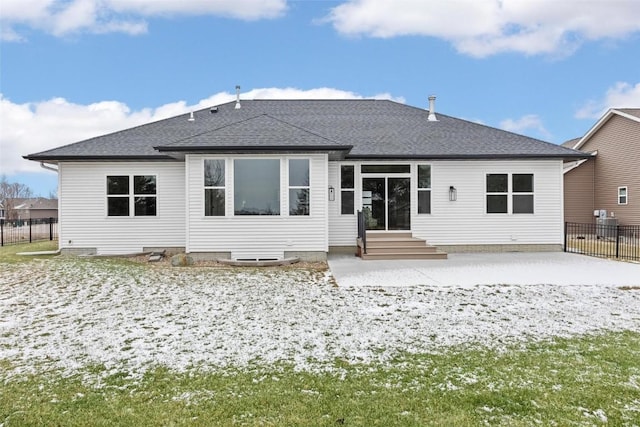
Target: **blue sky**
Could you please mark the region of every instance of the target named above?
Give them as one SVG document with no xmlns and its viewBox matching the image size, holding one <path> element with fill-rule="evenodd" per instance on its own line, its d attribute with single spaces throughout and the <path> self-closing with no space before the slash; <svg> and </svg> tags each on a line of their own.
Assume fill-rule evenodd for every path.
<svg viewBox="0 0 640 427">
<path fill-rule="evenodd" d="M 0 52 L 0 175 L 29 185 L 37 193 L 45 196 L 57 189 L 57 176 L 20 156 L 230 100 L 238 83 L 244 98 L 386 98 L 426 108 L 428 95 L 437 95 L 436 111 L 557 143 L 583 135 L 609 107 L 640 107 L 640 0 L 457 0 L 453 1 L 395 0 L 290 1 L 284 0 L 3 0 L 0 6 L 1 43 Z"/>
</svg>

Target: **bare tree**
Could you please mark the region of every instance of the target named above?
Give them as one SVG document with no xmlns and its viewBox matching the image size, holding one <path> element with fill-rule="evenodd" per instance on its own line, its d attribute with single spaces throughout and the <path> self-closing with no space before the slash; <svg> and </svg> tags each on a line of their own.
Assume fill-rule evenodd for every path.
<svg viewBox="0 0 640 427">
<path fill-rule="evenodd" d="M 16 218 L 15 208 L 15 199 L 22 198 L 29 198 L 33 197 L 33 193 L 30 187 L 24 184 L 15 182 L 9 182 L 4 174 L 0 179 L 0 203 L 3 207 L 6 219 L 11 220 Z"/>
</svg>

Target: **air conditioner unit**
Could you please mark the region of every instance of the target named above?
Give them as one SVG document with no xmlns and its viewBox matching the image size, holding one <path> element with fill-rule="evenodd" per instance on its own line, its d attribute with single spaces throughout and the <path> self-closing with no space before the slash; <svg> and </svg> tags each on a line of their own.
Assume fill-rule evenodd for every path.
<svg viewBox="0 0 640 427">
<path fill-rule="evenodd" d="M 618 219 L 609 217 L 601 217 L 596 219 L 596 234 L 598 238 L 605 239 L 610 239 L 614 240 L 616 238 L 617 234 Z"/>
</svg>

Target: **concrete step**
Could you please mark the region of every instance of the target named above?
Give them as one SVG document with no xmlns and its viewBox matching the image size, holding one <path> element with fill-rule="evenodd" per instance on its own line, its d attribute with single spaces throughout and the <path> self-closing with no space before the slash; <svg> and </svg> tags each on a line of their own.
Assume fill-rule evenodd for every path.
<svg viewBox="0 0 640 427">
<path fill-rule="evenodd" d="M 447 253 L 439 251 L 431 253 L 403 253 L 399 254 L 397 253 L 378 253 L 370 254 L 372 253 L 362 254 L 362 260 L 405 260 L 409 259 L 416 260 L 426 260 L 447 259 Z"/>
</svg>

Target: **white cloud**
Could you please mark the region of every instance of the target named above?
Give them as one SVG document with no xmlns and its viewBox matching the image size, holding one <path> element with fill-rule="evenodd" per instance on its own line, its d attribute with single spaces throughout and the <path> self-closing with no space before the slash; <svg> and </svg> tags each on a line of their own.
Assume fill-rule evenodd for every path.
<svg viewBox="0 0 640 427">
<path fill-rule="evenodd" d="M 640 108 L 640 83 L 632 84 L 625 82 L 617 82 L 614 86 L 609 88 L 601 100 L 589 100 L 575 113 L 575 117 L 579 119 L 599 119 L 609 108 Z"/>
<path fill-rule="evenodd" d="M 530 133 L 531 130 L 538 134 L 545 139 L 551 139 L 551 134 L 544 126 L 540 117 L 534 114 L 529 114 L 523 116 L 518 119 L 506 119 L 500 122 L 499 126 L 500 128 L 508 131 L 522 134 L 525 133 Z"/>
<path fill-rule="evenodd" d="M 332 9 L 326 20 L 332 23 L 336 30 L 346 35 L 363 35 L 383 38 L 407 35 L 430 36 L 444 39 L 452 43 L 459 52 L 477 57 L 484 57 L 503 52 L 516 52 L 532 55 L 540 54 L 565 55 L 572 53 L 583 41 L 607 38 L 621 38 L 640 31 L 640 2 L 636 0 L 577 0 L 567 1 L 547 0 L 526 1 L 518 0 L 453 0 L 447 1 L 407 0 L 350 0 Z"/>
<path fill-rule="evenodd" d="M 287 7 L 286 0 L 107 0 L 4 0 L 0 12 L 1 37 L 3 41 L 20 41 L 24 39 L 14 27 L 25 26 L 41 30 L 59 36 L 79 32 L 103 33 L 112 32 L 120 32 L 134 35 L 146 32 L 148 27 L 145 18 L 152 16 L 197 15 L 212 15 L 244 20 L 252 20 L 276 18 L 284 13 Z"/>
<path fill-rule="evenodd" d="M 103 101 L 86 105 L 73 103 L 61 98 L 21 104 L 14 103 L 0 94 L 0 117 L 2 117 L 3 130 L 0 134 L 0 173 L 9 175 L 20 172 L 42 171 L 36 162 L 24 160 L 22 156 L 27 155 L 123 129 L 235 100 L 235 93 L 219 92 L 190 106 L 186 101 L 168 103 L 155 108 L 145 108 L 138 110 L 131 110 L 126 104 L 116 101 Z M 241 99 L 360 99 L 365 97 L 353 92 L 330 88 L 320 88 L 305 90 L 290 88 L 259 88 L 241 94 Z M 391 96 L 387 94 L 379 94 L 367 98 L 390 99 L 404 103 L 404 98 Z"/>
<path fill-rule="evenodd" d="M 126 12 L 144 15 L 164 15 L 169 14 L 192 15 L 212 15 L 225 16 L 245 20 L 254 20 L 280 17 L 287 7 L 286 0 L 160 0 L 105 0 L 111 9 L 117 12 Z"/>
</svg>

